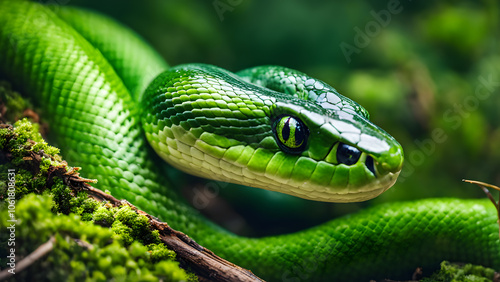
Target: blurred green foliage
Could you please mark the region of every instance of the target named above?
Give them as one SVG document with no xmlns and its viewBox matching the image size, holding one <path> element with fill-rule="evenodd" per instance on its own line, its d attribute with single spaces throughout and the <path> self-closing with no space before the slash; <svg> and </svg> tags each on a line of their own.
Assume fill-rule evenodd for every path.
<svg viewBox="0 0 500 282">
<path fill-rule="evenodd" d="M 460 182 L 464 177 L 500 185 L 500 104 L 499 3 L 493 0 L 473 1 L 373 1 L 359 0 L 346 2 L 332 1 L 258 1 L 252 0 L 230 1 L 226 0 L 204 1 L 199 0 L 179 1 L 121 1 L 71 0 L 68 4 L 88 7 L 113 17 L 138 32 L 172 65 L 191 62 L 211 63 L 233 71 L 260 64 L 275 64 L 295 68 L 321 79 L 337 88 L 339 92 L 357 101 L 370 111 L 372 120 L 393 135 L 402 145 L 405 151 L 406 161 L 398 183 L 390 190 L 368 203 L 342 205 L 314 204 L 314 208 L 308 208 L 311 203 L 283 197 L 298 204 L 292 208 L 282 208 L 272 200 L 261 205 L 265 209 L 260 216 L 252 210 L 260 222 L 270 208 L 294 218 L 308 210 L 320 221 L 330 218 L 332 213 L 350 212 L 373 203 L 429 197 L 483 197 L 482 192 L 472 185 Z M 341 48 L 342 44 L 351 46 L 350 53 Z M 243 206 L 248 198 L 242 196 L 239 205 Z M 313 220 L 305 219 L 305 225 L 317 223 Z M 280 219 L 269 223 L 274 226 Z"/>
</svg>

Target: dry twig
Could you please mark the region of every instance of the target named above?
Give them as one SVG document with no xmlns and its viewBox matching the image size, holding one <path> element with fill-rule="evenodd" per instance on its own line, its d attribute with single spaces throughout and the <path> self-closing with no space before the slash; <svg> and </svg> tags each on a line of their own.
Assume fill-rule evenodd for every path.
<svg viewBox="0 0 500 282">
<path fill-rule="evenodd" d="M 488 188 L 490 188 L 495 190 L 500 191 L 500 187 L 490 184 L 483 182 L 463 179 L 462 181 L 478 185 L 484 192 L 493 204 L 495 207 L 497 211 L 497 216 L 498 220 L 497 221 L 499 225 L 499 239 L 500 237 L 500 194 L 499 196 L 499 200 L 497 201 L 496 201 L 491 193 Z"/>
<path fill-rule="evenodd" d="M 15 269 L 16 272 L 20 272 L 34 263 L 47 254 L 52 251 L 55 241 L 54 236 L 51 236 L 47 242 L 39 246 L 37 249 L 17 263 Z M 8 278 L 13 275 L 8 271 L 12 268 L 8 268 L 0 272 L 0 281 Z"/>
</svg>

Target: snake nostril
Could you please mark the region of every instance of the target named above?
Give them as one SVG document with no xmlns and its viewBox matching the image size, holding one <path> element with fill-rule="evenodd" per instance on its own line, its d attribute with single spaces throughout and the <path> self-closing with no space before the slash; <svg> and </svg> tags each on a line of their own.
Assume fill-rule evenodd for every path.
<svg viewBox="0 0 500 282">
<path fill-rule="evenodd" d="M 375 173 L 374 161 L 372 157 L 371 156 L 367 156 L 365 163 L 368 169 L 372 172 L 375 177 L 377 176 L 376 171 Z"/>
</svg>

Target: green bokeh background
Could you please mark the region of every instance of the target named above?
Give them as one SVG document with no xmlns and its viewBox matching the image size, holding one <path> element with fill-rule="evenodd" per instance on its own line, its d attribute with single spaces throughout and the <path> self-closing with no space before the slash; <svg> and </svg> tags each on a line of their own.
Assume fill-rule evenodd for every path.
<svg viewBox="0 0 500 282">
<path fill-rule="evenodd" d="M 462 183 L 462 179 L 474 179 L 500 185 L 500 103 L 499 4 L 496 0 L 473 1 L 366 1 L 350 1 L 346 4 L 335 1 L 254 1 L 250 0 L 184 1 L 113 1 L 55 0 L 56 4 L 88 7 L 111 16 L 139 33 L 172 65 L 193 62 L 214 64 L 232 71 L 263 64 L 275 64 L 294 68 L 321 79 L 337 88 L 339 92 L 357 101 L 370 112 L 372 120 L 391 134 L 401 143 L 405 151 L 405 164 L 398 183 L 383 195 L 366 203 L 344 204 L 324 204 L 284 197 L 264 192 L 255 194 L 248 189 L 241 189 L 244 194 L 233 195 L 225 190 L 216 192 L 237 201 L 233 209 L 246 215 L 246 221 L 262 232 L 250 231 L 250 234 L 258 235 L 298 229 L 381 202 L 417 199 L 427 197 L 484 197 L 483 192 L 471 184 Z M 347 44 L 357 49 L 347 56 L 341 48 Z M 240 231 L 249 229 L 236 224 L 232 225 Z M 288 207 L 279 202 L 294 203 Z M 262 195 L 268 195 L 267 200 L 261 200 Z M 246 208 L 249 203 L 257 206 Z M 267 216 L 272 211 L 275 216 Z"/>
</svg>

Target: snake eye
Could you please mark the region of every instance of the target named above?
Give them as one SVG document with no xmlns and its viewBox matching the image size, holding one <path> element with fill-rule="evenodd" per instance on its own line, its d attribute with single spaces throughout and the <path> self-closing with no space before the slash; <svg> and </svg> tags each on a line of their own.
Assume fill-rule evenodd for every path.
<svg viewBox="0 0 500 282">
<path fill-rule="evenodd" d="M 282 116 L 275 121 L 273 127 L 273 131 L 280 147 L 283 151 L 293 154 L 297 154 L 301 153 L 304 149 L 306 145 L 308 136 L 308 130 L 302 121 L 294 117 L 290 116 Z"/>
<path fill-rule="evenodd" d="M 339 143 L 336 154 L 337 160 L 340 164 L 341 163 L 348 165 L 351 165 L 357 162 L 361 154 L 360 150 L 352 146 L 348 145 L 344 143 Z"/>
</svg>

